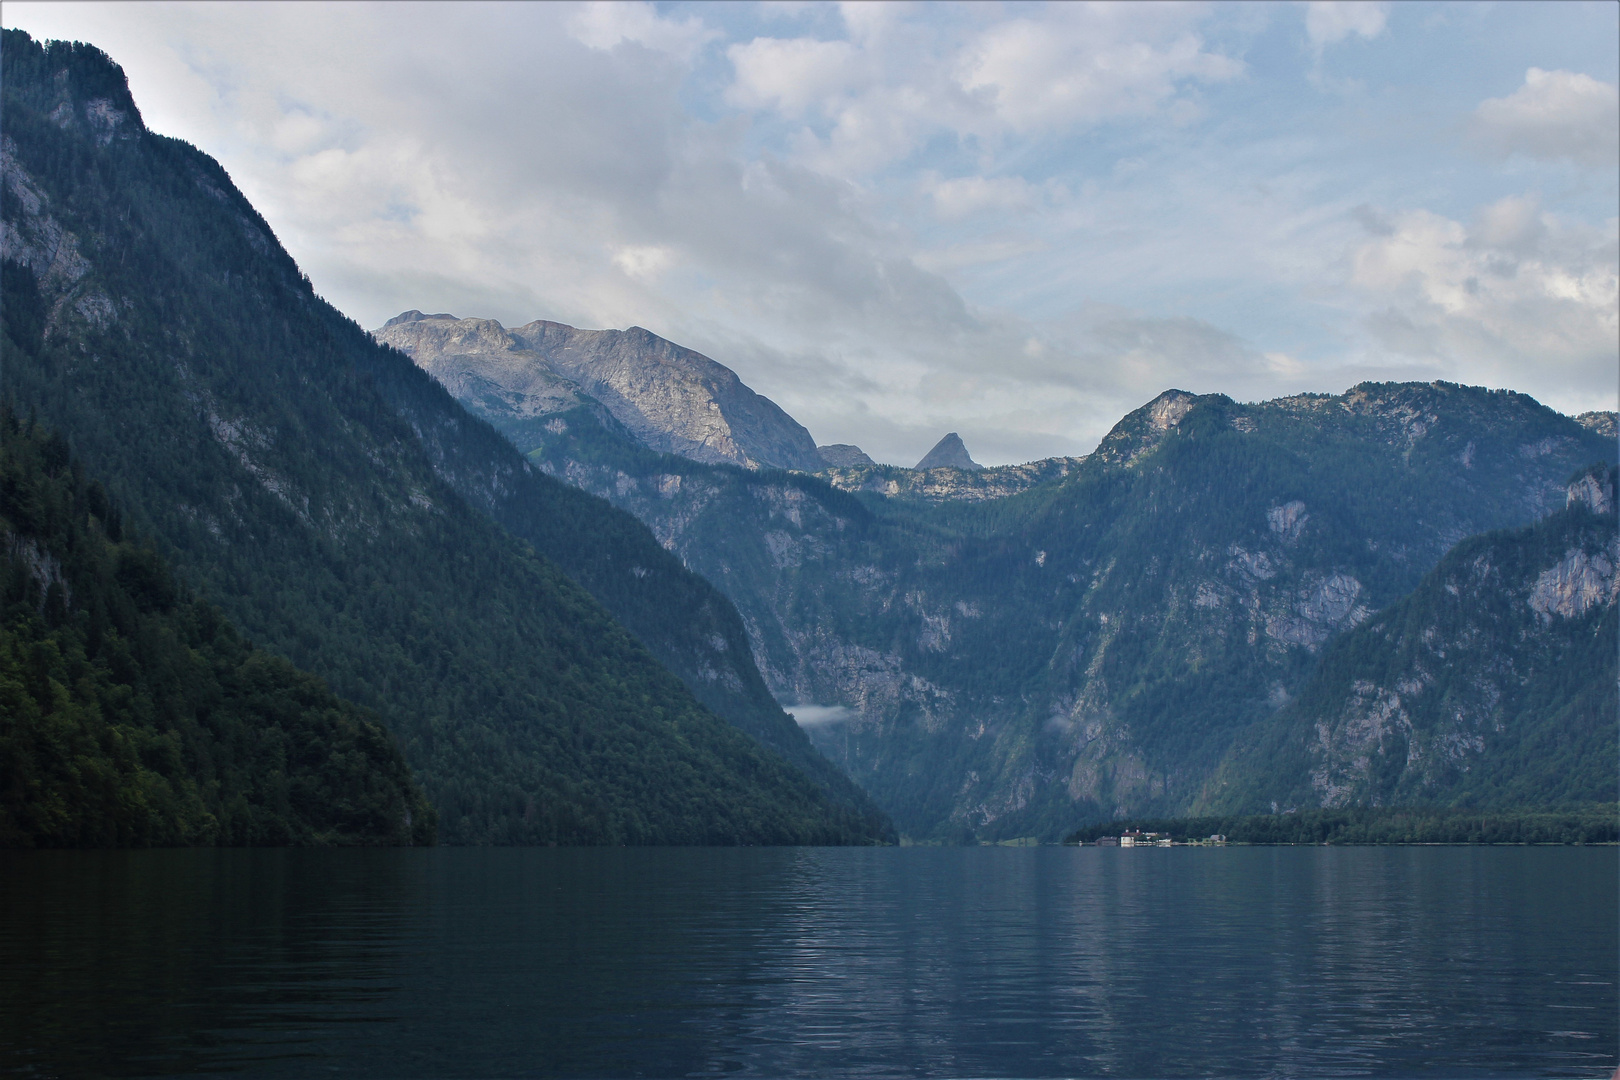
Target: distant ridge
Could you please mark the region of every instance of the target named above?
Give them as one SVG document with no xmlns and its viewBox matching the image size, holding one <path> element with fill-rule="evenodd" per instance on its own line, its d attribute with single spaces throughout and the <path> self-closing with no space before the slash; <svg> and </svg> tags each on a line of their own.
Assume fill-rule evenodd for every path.
<svg viewBox="0 0 1620 1080">
<path fill-rule="evenodd" d="M 751 390 L 727 367 L 637 326 L 624 330 L 586 330 L 542 319 L 510 329 L 495 320 L 410 311 L 397 316 L 372 333 L 377 341 L 396 347 L 491 423 L 515 420 L 542 423 L 593 401 L 644 446 L 704 463 L 816 471 L 825 466 L 809 432 L 775 403 Z"/>
<path fill-rule="evenodd" d="M 817 447 L 818 453 L 826 466 L 836 468 L 847 468 L 876 466 L 876 462 L 857 446 L 849 444 L 831 444 Z"/>
<path fill-rule="evenodd" d="M 972 460 L 958 433 L 952 432 L 945 435 L 915 467 L 919 470 L 947 467 L 975 470 L 983 469 L 981 465 Z"/>
</svg>

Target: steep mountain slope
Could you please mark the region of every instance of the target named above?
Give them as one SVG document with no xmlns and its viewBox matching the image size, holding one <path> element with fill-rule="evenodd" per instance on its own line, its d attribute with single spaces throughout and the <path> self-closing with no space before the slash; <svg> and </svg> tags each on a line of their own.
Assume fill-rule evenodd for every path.
<svg viewBox="0 0 1620 1080">
<path fill-rule="evenodd" d="M 747 635 L 735 607 L 708 581 L 683 566 L 635 517 L 586 492 L 557 482 L 529 464 L 502 435 L 455 406 L 443 389 L 402 357 L 372 351 L 359 361 L 381 396 L 408 422 L 433 462 L 436 473 L 472 506 L 485 512 L 565 570 L 632 632 L 702 703 L 811 778 L 834 806 L 851 837 L 891 837 L 893 827 L 864 791 L 818 751 L 772 696 L 755 664 Z M 623 452 L 683 460 L 655 454 L 607 432 L 592 408 L 582 408 L 586 421 Z M 724 471 L 751 475 L 728 465 Z"/>
<path fill-rule="evenodd" d="M 643 614 L 667 610 L 668 648 L 707 660 L 718 684 L 753 668 L 723 636 L 709 641 L 707 627 L 726 622 L 723 599 L 679 568 L 633 520 L 543 477 L 401 356 L 379 345 L 320 299 L 217 164 L 188 145 L 146 132 L 118 67 L 88 46 L 40 45 L 6 30 L 2 210 L 6 273 L 3 393 L 61 429 L 185 576 L 256 639 L 383 715 L 440 811 L 441 837 L 452 842 L 837 842 L 872 838 L 874 817 L 826 765 L 820 784 L 709 711 L 554 563 L 467 503 L 456 483 L 548 525 L 553 546 L 584 549 L 583 564 L 617 568 L 616 592 Z M 491 453 L 474 462 L 427 437 L 484 433 Z M 773 720 L 784 746 L 803 736 L 778 709 Z M 568 534 L 569 513 L 602 532 Z"/>
<path fill-rule="evenodd" d="M 746 387 L 730 369 L 635 326 L 627 330 L 585 330 L 539 320 L 510 330 L 489 319 L 463 319 L 410 311 L 391 320 L 373 336 L 407 354 L 487 420 L 544 426 L 549 418 L 589 399 L 597 402 L 637 440 L 651 449 L 678 454 L 696 461 L 768 468 L 819 469 L 824 465 L 809 433 L 775 404 Z"/>
<path fill-rule="evenodd" d="M 1471 533 L 1532 522 L 1563 500 L 1563 479 L 1586 462 L 1615 459 L 1612 440 L 1523 396 L 1448 385 L 1362 385 L 1342 395 L 1309 395 L 1252 405 L 1170 391 L 1124 419 L 1089 458 L 979 471 L 848 468 L 823 474 L 856 499 L 808 477 L 717 468 L 625 446 L 581 407 L 543 434 L 503 428 L 541 466 L 636 513 L 679 556 L 736 602 L 769 685 L 782 700 L 846 707 L 850 722 L 817 726 L 813 736 L 916 835 L 1055 835 L 1084 817 L 1183 809 L 1236 736 L 1297 694 L 1327 639 L 1408 591 L 1450 546 Z"/>
<path fill-rule="evenodd" d="M 1043 670 L 1017 687 L 1022 714 L 985 733 L 994 739 L 957 797 L 953 819 L 979 828 L 1047 834 L 1057 822 L 1054 812 L 1108 816 L 1185 808 L 1236 734 L 1297 694 L 1325 641 L 1407 592 L 1453 543 L 1471 533 L 1533 520 L 1564 501 L 1562 479 L 1588 460 L 1614 460 L 1615 446 L 1524 396 L 1439 385 L 1362 385 L 1341 396 L 1305 396 L 1250 406 L 1170 392 L 1123 420 L 1075 475 L 1044 496 L 1033 492 L 1012 501 L 1045 502 L 1019 530 L 980 540 L 975 577 L 985 582 L 997 560 L 1048 622 Z M 989 650 L 1018 629 L 995 615 L 988 595 L 938 587 L 918 591 L 978 604 L 985 616 L 966 623 L 961 650 Z"/>
<path fill-rule="evenodd" d="M 217 611 L 177 588 L 161 558 L 126 533 L 101 484 L 85 478 L 63 440 L 0 409 L 0 823 L 0 846 L 74 846 L 388 844 L 432 843 L 435 817 L 394 745 L 372 715 L 333 695 L 325 685 L 243 641 Z"/>
<path fill-rule="evenodd" d="M 1300 698 L 1235 746 L 1199 801 L 1211 811 L 1240 812 L 1282 807 L 1426 804 L 1481 806 L 1567 805 L 1615 800 L 1620 664 L 1620 532 L 1616 520 L 1615 469 L 1590 469 L 1569 486 L 1568 507 L 1530 526 L 1470 538 L 1455 546 L 1410 594 L 1333 643 Z"/>
</svg>

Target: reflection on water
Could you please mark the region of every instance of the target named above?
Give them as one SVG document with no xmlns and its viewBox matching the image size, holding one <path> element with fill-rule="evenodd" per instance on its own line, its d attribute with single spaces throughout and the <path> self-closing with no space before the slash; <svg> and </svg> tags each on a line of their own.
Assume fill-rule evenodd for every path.
<svg viewBox="0 0 1620 1080">
<path fill-rule="evenodd" d="M 693 849 L 0 853 L 0 1070 L 50 1075 L 242 1072 L 279 1075 L 654 1076 L 718 1073 L 823 1076 L 1608 1076 L 1620 1041 L 1616 849 L 983 849 Z"/>
</svg>

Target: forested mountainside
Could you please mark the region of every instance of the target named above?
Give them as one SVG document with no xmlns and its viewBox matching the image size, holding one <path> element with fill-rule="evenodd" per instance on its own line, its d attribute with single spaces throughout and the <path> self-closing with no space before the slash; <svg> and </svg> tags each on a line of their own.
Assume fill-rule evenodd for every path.
<svg viewBox="0 0 1620 1080">
<path fill-rule="evenodd" d="M 244 641 L 218 611 L 179 586 L 160 556 L 125 529 L 121 514 L 100 483 L 86 477 L 63 438 L 0 408 L 0 824 L 0 847 L 432 844 L 435 816 L 377 717 L 335 696 L 323 683 Z"/>
<path fill-rule="evenodd" d="M 457 406 L 438 385 L 398 355 L 373 354 L 360 361 L 384 399 L 407 421 L 434 463 L 435 472 L 472 506 L 485 512 L 586 588 L 709 708 L 810 777 L 835 807 L 851 837 L 893 838 L 893 825 L 865 792 L 817 749 L 771 695 L 756 665 L 741 618 L 726 596 L 664 548 L 644 524 L 601 498 L 555 480 L 524 459 L 499 433 Z"/>
<path fill-rule="evenodd" d="M 319 298 L 218 164 L 189 145 L 145 131 L 120 70 L 96 49 L 4 32 L 3 226 L 6 276 L 0 393 L 60 431 L 180 574 L 254 639 L 378 714 L 395 734 L 439 814 L 440 839 L 457 843 L 862 842 L 882 835 L 884 819 L 825 761 L 816 779 L 711 712 L 553 561 L 493 522 L 485 505 L 546 522 L 543 538 L 599 572 L 598 589 L 635 613 L 662 613 L 666 650 L 702 660 L 689 679 L 754 712 L 742 716 L 815 767 L 817 757 L 787 717 L 760 713 L 745 681 L 753 662 L 714 628 L 736 623 L 721 596 L 682 569 L 631 518 L 543 476 L 397 353 L 381 346 Z M 429 436 L 483 432 L 491 456 L 472 461 L 476 438 L 451 457 Z M 476 507 L 456 487 L 484 484 Z"/>
<path fill-rule="evenodd" d="M 1562 503 L 1567 476 L 1590 462 L 1615 460 L 1615 445 L 1591 416 L 1576 422 L 1517 394 L 1442 384 L 1365 384 L 1340 395 L 1307 395 L 1250 405 L 1170 391 L 1123 419 L 1091 456 L 1002 470 L 846 468 L 823 473 L 855 496 L 811 476 L 708 466 L 634 446 L 588 401 L 527 429 L 493 410 L 485 414 L 546 469 L 637 514 L 668 547 L 736 602 L 769 685 L 781 700 L 844 707 L 848 720 L 814 728 L 817 744 L 852 772 L 912 836 L 1056 836 L 1082 819 L 1186 810 L 1236 737 L 1299 694 L 1325 641 L 1408 592 L 1450 547 L 1470 534 L 1532 522 Z"/>
<path fill-rule="evenodd" d="M 1413 592 L 1332 642 L 1299 698 L 1239 741 L 1210 782 L 1197 809 L 1239 813 L 1274 808 L 1423 805 L 1466 806 L 1572 805 L 1615 801 L 1620 667 L 1620 532 L 1616 520 L 1616 470 L 1589 469 L 1570 484 L 1567 507 L 1530 526 L 1468 538 L 1449 551 Z"/>
</svg>

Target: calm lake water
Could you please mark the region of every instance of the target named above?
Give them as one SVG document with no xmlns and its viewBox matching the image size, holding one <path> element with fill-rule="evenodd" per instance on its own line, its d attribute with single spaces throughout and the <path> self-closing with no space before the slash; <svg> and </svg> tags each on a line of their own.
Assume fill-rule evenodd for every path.
<svg viewBox="0 0 1620 1080">
<path fill-rule="evenodd" d="M 42 1075 L 238 1073 L 279 1076 L 670 1076 L 674 1075 L 1060 1077 L 1607 1077 L 1617 1063 L 1620 852 L 1613 848 L 683 849 L 0 853 L 0 1071 Z"/>
</svg>

